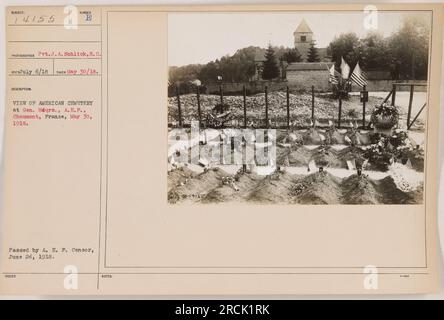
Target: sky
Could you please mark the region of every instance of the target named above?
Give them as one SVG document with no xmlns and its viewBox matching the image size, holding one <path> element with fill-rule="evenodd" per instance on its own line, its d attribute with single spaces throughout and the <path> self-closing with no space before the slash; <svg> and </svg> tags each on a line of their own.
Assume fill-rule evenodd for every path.
<svg viewBox="0 0 444 320">
<path fill-rule="evenodd" d="M 239 49 L 249 46 L 267 47 L 269 42 L 274 46 L 294 47 L 293 33 L 303 18 L 305 19 L 313 32 L 317 47 L 327 47 L 334 37 L 347 32 L 354 32 L 361 37 L 368 32 L 364 27 L 364 12 L 359 11 L 347 12 L 323 12 L 247 13 L 176 13 L 168 15 L 168 66 L 180 66 L 197 63 L 207 63 L 228 54 L 233 54 Z M 387 37 L 400 28 L 405 12 L 378 12 L 378 27 L 376 31 Z M 415 12 L 408 14 L 421 15 L 430 22 L 430 12 Z"/>
</svg>

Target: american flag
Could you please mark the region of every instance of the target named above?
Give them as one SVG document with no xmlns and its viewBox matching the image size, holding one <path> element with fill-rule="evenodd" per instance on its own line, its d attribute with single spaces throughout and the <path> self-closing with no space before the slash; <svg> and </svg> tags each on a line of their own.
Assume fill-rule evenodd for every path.
<svg viewBox="0 0 444 320">
<path fill-rule="evenodd" d="M 349 78 L 350 68 L 349 66 L 343 58 L 342 56 L 341 58 L 341 65 L 340 65 L 342 77 L 345 80 Z"/>
<path fill-rule="evenodd" d="M 335 70 L 335 65 L 333 64 L 331 68 L 328 70 L 330 71 L 329 82 L 335 85 L 337 85 L 339 83 L 338 79 L 339 75 L 340 75 L 338 71 Z"/>
<path fill-rule="evenodd" d="M 358 85 L 362 87 L 365 85 L 367 85 L 367 81 L 365 73 L 360 69 L 359 64 L 360 63 L 357 63 L 350 78 L 350 79 Z"/>
</svg>

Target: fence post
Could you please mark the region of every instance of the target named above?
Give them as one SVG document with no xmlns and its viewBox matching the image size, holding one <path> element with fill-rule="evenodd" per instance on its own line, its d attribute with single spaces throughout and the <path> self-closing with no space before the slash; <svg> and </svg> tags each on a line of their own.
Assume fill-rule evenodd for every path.
<svg viewBox="0 0 444 320">
<path fill-rule="evenodd" d="M 366 85 L 363 85 L 363 112 L 362 125 L 364 129 L 365 127 L 366 121 L 365 117 L 366 119 Z"/>
<path fill-rule="evenodd" d="M 411 113 L 412 109 L 412 104 L 414 91 L 414 87 L 413 83 L 410 87 L 409 105 L 408 106 L 407 123 L 407 128 L 410 128 Z"/>
<path fill-rule="evenodd" d="M 427 105 L 427 101 L 421 108 L 417 114 L 410 123 L 408 127 L 407 126 L 407 130 L 411 130 L 410 129 L 421 113 Z"/>
<path fill-rule="evenodd" d="M 247 86 L 243 85 L 243 101 L 244 117 L 244 128 L 247 128 L 247 120 L 246 103 L 246 87 Z"/>
<path fill-rule="evenodd" d="M 290 105 L 289 92 L 289 88 L 287 85 L 286 90 L 286 99 L 287 115 L 287 129 L 290 129 Z"/>
<path fill-rule="evenodd" d="M 390 105 L 395 106 L 396 90 L 396 84 L 393 84 L 392 95 L 392 104 Z"/>
<path fill-rule="evenodd" d="M 314 126 L 315 119 L 314 118 L 314 110 L 315 106 L 314 97 L 314 86 L 313 84 L 311 88 L 312 98 L 312 109 L 311 118 Z"/>
<path fill-rule="evenodd" d="M 246 105 L 246 87 L 247 86 L 243 85 L 243 99 L 244 117 L 244 127 L 246 130 L 247 126 L 247 122 Z M 243 148 L 243 160 L 242 171 L 245 173 L 247 171 L 246 160 L 246 143 Z M 245 138 L 243 138 L 243 141 L 245 141 Z"/>
<path fill-rule="evenodd" d="M 202 121 L 201 116 L 201 112 L 200 95 L 200 86 L 198 85 L 196 90 L 197 96 L 197 102 L 198 112 L 198 116 L 199 128 L 201 127 L 201 123 Z"/>
<path fill-rule="evenodd" d="M 338 121 L 338 128 L 342 127 L 341 126 L 342 109 L 342 102 L 341 91 L 339 94 L 339 104 Z"/>
<path fill-rule="evenodd" d="M 219 86 L 220 99 L 220 103 L 223 104 L 223 92 L 222 85 Z"/>
<path fill-rule="evenodd" d="M 268 86 L 265 86 L 265 118 L 266 126 L 264 127 L 268 128 Z"/>
<path fill-rule="evenodd" d="M 176 92 L 178 107 L 178 115 L 179 127 L 182 127 L 182 121 L 181 106 L 180 95 L 179 88 L 180 87 L 176 86 Z"/>
</svg>

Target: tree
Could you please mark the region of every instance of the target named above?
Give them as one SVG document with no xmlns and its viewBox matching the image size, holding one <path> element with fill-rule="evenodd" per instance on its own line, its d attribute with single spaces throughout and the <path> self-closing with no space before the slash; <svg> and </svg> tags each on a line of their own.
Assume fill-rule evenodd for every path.
<svg viewBox="0 0 444 320">
<path fill-rule="evenodd" d="M 262 78 L 265 80 L 269 80 L 274 79 L 279 77 L 280 73 L 280 72 L 275 54 L 274 48 L 270 45 L 269 45 L 266 51 L 265 56 L 265 60 L 263 66 Z"/>
<path fill-rule="evenodd" d="M 203 65 L 193 64 L 192 64 L 180 67 L 173 66 L 169 68 L 169 79 L 170 83 L 174 83 L 190 81 L 195 80 L 203 67 L 205 67 Z"/>
<path fill-rule="evenodd" d="M 403 24 L 399 31 L 389 38 L 389 47 L 392 54 L 392 70 L 395 78 L 406 79 L 426 79 L 428 66 L 428 53 L 430 26 L 428 22 L 420 19 L 416 16 L 406 16 L 403 21 Z"/>
<path fill-rule="evenodd" d="M 332 59 L 336 64 L 336 68 L 339 68 L 341 61 L 341 56 L 345 59 L 352 65 L 356 64 L 358 57 L 356 53 L 356 49 L 359 45 L 359 40 L 358 36 L 354 33 L 346 33 L 339 36 L 340 37 L 335 37 L 333 41 L 329 45 L 327 49 L 328 52 L 332 58 Z"/>
<path fill-rule="evenodd" d="M 310 62 L 319 62 L 320 60 L 318 54 L 317 48 L 315 47 L 315 43 L 316 42 L 312 41 L 309 48 L 307 57 L 307 61 Z"/>
<path fill-rule="evenodd" d="M 426 79 L 428 68 L 428 55 L 430 28 L 430 22 L 419 16 L 413 14 L 409 14 L 404 17 L 402 25 L 399 30 L 389 37 L 385 39 L 381 34 L 375 33 L 369 33 L 365 38 L 359 39 L 356 34 L 352 33 L 342 34 L 331 42 L 328 47 L 328 52 L 338 68 L 341 62 L 341 56 L 353 67 L 359 60 L 361 66 L 365 69 L 380 69 L 390 71 L 394 79 Z"/>
<path fill-rule="evenodd" d="M 361 67 L 365 69 L 383 69 L 390 70 L 391 58 L 391 53 L 388 46 L 388 42 L 381 34 L 372 32 L 368 34 L 365 38 L 361 39 L 355 47 L 353 55 L 359 62 Z"/>
<path fill-rule="evenodd" d="M 201 68 L 197 78 L 203 82 L 208 83 L 215 82 L 218 76 L 223 76 L 224 81 L 241 82 L 249 81 L 250 77 L 254 75 L 255 71 L 255 56 L 263 49 L 251 46 L 237 50 L 236 53 L 231 56 L 227 55 L 208 63 Z"/>
<path fill-rule="evenodd" d="M 249 80 L 251 76 L 253 76 L 255 72 L 255 59 L 257 52 L 257 47 L 248 47 L 241 49 L 237 50 L 235 54 L 228 58 L 226 65 L 222 67 L 222 75 L 225 79 L 229 79 L 235 82 L 244 82 Z"/>
<path fill-rule="evenodd" d="M 220 75 L 219 64 L 219 63 L 212 61 L 208 63 L 200 70 L 198 77 L 198 79 L 202 81 L 207 83 L 210 82 L 215 82 L 217 78 L 218 75 Z"/>
<path fill-rule="evenodd" d="M 281 58 L 281 61 L 284 61 L 288 63 L 301 62 L 301 56 L 298 50 L 294 48 L 290 49 L 287 49 L 283 54 Z"/>
</svg>

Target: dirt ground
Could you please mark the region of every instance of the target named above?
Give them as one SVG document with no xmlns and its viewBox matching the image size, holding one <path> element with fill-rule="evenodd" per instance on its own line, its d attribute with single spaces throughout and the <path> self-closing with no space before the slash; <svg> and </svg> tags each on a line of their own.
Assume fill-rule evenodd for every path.
<svg viewBox="0 0 444 320">
<path fill-rule="evenodd" d="M 304 175 L 290 174 L 286 172 L 282 172 L 267 176 L 259 176 L 253 173 L 243 173 L 235 183 L 237 191 L 233 186 L 222 184 L 222 177 L 228 175 L 222 170 L 210 170 L 193 176 L 185 167 L 168 172 L 169 191 L 168 198 L 170 203 L 209 203 L 232 202 L 243 202 L 268 204 L 418 204 L 422 203 L 422 187 L 415 191 L 409 192 L 404 192 L 398 189 L 390 176 L 377 180 L 370 179 L 366 174 L 359 176 L 355 174 L 343 179 L 336 177 L 325 171 Z"/>
</svg>

